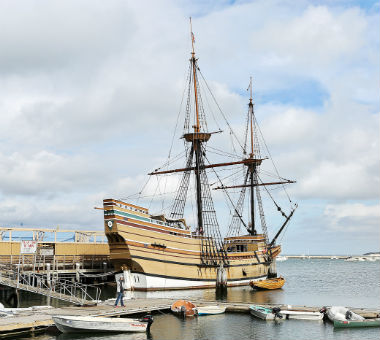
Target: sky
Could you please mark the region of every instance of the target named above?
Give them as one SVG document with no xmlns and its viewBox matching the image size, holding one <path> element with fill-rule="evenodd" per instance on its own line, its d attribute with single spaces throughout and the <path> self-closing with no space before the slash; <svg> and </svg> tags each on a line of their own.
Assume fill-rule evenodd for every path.
<svg viewBox="0 0 380 340">
<path fill-rule="evenodd" d="M 298 181 L 287 190 L 299 207 L 281 240 L 284 254 L 357 254 L 380 250 L 379 156 L 379 1 L 330 0 L 200 1 L 133 1 L 123 0 L 12 1 L 2 0 L 0 4 L 0 116 L 0 226 L 53 227 L 83 229 L 103 229 L 103 215 L 99 208 L 104 198 L 124 198 L 139 191 L 146 181 L 146 174 L 161 165 L 167 157 L 182 98 L 190 54 L 189 19 L 191 15 L 199 65 L 221 107 L 238 131 L 247 109 L 247 88 L 249 77 L 253 77 L 255 113 L 277 167 L 283 176 Z"/>
</svg>

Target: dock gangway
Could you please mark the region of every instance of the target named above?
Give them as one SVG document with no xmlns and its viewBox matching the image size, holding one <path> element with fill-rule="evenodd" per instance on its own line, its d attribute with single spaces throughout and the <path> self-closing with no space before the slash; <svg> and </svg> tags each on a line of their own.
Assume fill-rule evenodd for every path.
<svg viewBox="0 0 380 340">
<path fill-rule="evenodd" d="M 45 274 L 41 274 L 36 272 L 27 272 L 27 273 L 10 269 L 0 270 L 0 284 L 10 287 L 54 298 L 72 303 L 76 305 L 96 305 L 100 298 L 101 291 L 99 287 L 93 285 L 89 285 L 56 278 L 52 278 Z"/>
</svg>

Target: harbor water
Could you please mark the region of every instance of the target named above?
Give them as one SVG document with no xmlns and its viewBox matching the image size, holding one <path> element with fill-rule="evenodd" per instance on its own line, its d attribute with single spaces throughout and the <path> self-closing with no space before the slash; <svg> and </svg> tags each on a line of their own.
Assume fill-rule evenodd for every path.
<svg viewBox="0 0 380 340">
<path fill-rule="evenodd" d="M 380 308 L 380 261 L 372 262 L 349 262 L 339 259 L 304 259 L 291 259 L 277 264 L 278 274 L 286 277 L 286 283 L 282 290 L 268 291 L 254 291 L 249 287 L 229 288 L 226 296 L 217 296 L 214 289 L 202 290 L 172 291 L 156 292 L 134 292 L 134 298 L 145 297 L 161 297 L 214 300 L 234 302 L 243 302 L 255 304 L 280 304 L 314 306 L 337 305 L 359 308 Z M 256 319 L 248 314 L 232 313 L 181 320 L 169 312 L 155 314 L 150 334 L 126 334 L 104 335 L 97 334 L 69 335 L 51 335 L 47 334 L 33 337 L 38 340 L 75 339 L 117 340 L 142 339 L 168 340 L 175 339 L 209 339 L 227 340 L 234 339 L 273 339 L 280 340 L 293 339 L 378 339 L 380 335 L 379 328 L 369 328 L 334 330 L 331 324 L 317 321 L 289 320 L 268 322 Z M 30 294 L 22 293 L 22 306 L 27 306 L 46 303 L 46 299 Z M 114 297 L 114 288 L 108 288 L 104 293 L 104 298 Z"/>
</svg>

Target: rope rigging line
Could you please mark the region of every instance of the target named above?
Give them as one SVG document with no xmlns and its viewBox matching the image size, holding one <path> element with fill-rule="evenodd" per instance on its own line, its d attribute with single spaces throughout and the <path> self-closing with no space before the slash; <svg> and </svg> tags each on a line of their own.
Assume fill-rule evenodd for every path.
<svg viewBox="0 0 380 340">
<path fill-rule="evenodd" d="M 287 216 L 282 210 L 281 208 L 274 199 L 272 195 L 270 193 L 268 189 L 265 185 L 263 185 L 264 189 L 265 189 L 269 196 L 270 197 L 277 208 L 277 209 L 281 214 L 282 216 L 286 218 Z M 262 183 L 263 183 L 260 177 L 258 175 L 257 177 L 262 185 Z"/>
<path fill-rule="evenodd" d="M 246 229 L 249 230 L 248 226 L 246 224 L 243 220 L 241 216 L 238 212 L 235 205 L 234 204 L 226 189 L 223 189 L 223 191 L 227 197 L 231 204 L 233 208 L 234 212 L 236 212 L 238 214 L 239 218 L 243 224 Z M 212 170 L 215 174 L 219 181 L 221 186 L 223 187 L 223 184 L 219 176 L 213 167 Z M 208 156 L 204 156 L 208 163 L 211 164 L 207 157 Z"/>
<path fill-rule="evenodd" d="M 255 123 L 260 134 L 264 144 L 267 152 L 274 168 L 278 176 L 281 177 L 279 174 L 279 173 L 272 157 L 270 152 L 263 135 L 259 125 L 255 117 L 254 116 Z M 283 189 L 287 196 L 290 203 L 291 202 L 292 204 L 292 201 L 289 196 L 284 185 L 282 185 L 283 187 Z"/>
<path fill-rule="evenodd" d="M 209 112 L 211 112 L 211 114 L 214 120 L 219 131 L 223 131 L 222 130 L 216 118 L 209 102 L 207 96 L 203 96 L 205 97 Z M 203 93 L 205 93 L 205 92 L 202 86 L 202 83 L 199 82 L 199 86 L 200 86 Z"/>
<path fill-rule="evenodd" d="M 222 178 L 223 181 L 227 180 L 226 179 L 238 174 L 242 172 L 243 172 L 244 168 L 240 167 L 239 168 L 236 172 L 235 172 L 231 174 L 226 176 L 227 177 Z M 216 184 L 218 182 L 215 182 L 211 184 L 209 185 L 212 186 Z"/>
<path fill-rule="evenodd" d="M 230 153 L 223 150 L 218 149 L 214 147 L 212 147 L 208 145 L 207 146 L 207 150 L 210 152 L 212 152 L 208 150 L 211 149 L 219 152 L 223 155 L 228 156 L 226 157 L 237 158 L 241 159 L 240 158 L 237 154 Z"/>
<path fill-rule="evenodd" d="M 213 99 L 218 108 L 230 131 L 235 138 L 244 153 L 244 149 L 235 133 L 234 132 L 225 115 L 221 109 L 207 82 L 204 77 L 199 67 L 198 66 L 198 70 L 202 78 L 205 83 L 207 88 Z"/>
</svg>

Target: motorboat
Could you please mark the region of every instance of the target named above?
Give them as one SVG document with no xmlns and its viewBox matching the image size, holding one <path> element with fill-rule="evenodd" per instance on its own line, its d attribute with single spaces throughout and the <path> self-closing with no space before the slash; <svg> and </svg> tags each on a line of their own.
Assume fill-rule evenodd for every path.
<svg viewBox="0 0 380 340">
<path fill-rule="evenodd" d="M 285 280 L 283 277 L 280 277 L 276 278 L 269 279 L 254 281 L 250 281 L 250 286 L 254 289 L 264 289 L 266 290 L 281 289 L 285 282 Z"/>
<path fill-rule="evenodd" d="M 197 316 L 212 315 L 221 314 L 225 313 L 226 307 L 215 305 L 212 305 L 208 306 L 203 306 L 195 308 L 195 312 Z"/>
<path fill-rule="evenodd" d="M 185 300 L 178 300 L 174 302 L 171 307 L 171 311 L 175 314 L 182 316 L 182 317 L 193 316 L 195 315 L 195 311 L 196 307 L 192 302 Z"/>
<path fill-rule="evenodd" d="M 323 320 L 324 313 L 320 311 L 320 312 L 302 310 L 281 309 L 280 307 L 269 308 L 256 305 L 250 305 L 250 313 L 255 316 L 264 320 L 269 320 L 284 319 L 288 320 L 288 319 L 311 320 Z"/>
<path fill-rule="evenodd" d="M 149 331 L 150 327 L 153 322 L 153 318 L 149 315 L 141 319 L 121 318 L 98 317 L 90 316 L 57 315 L 52 317 L 53 320 L 57 328 L 63 333 L 92 332 L 142 332 Z"/>
<path fill-rule="evenodd" d="M 252 305 L 249 307 L 250 311 L 251 315 L 252 315 L 263 320 L 279 320 L 283 318 L 283 315 L 279 312 L 281 312 L 281 309 L 276 307 L 274 308 L 269 308 L 256 305 Z"/>
</svg>

